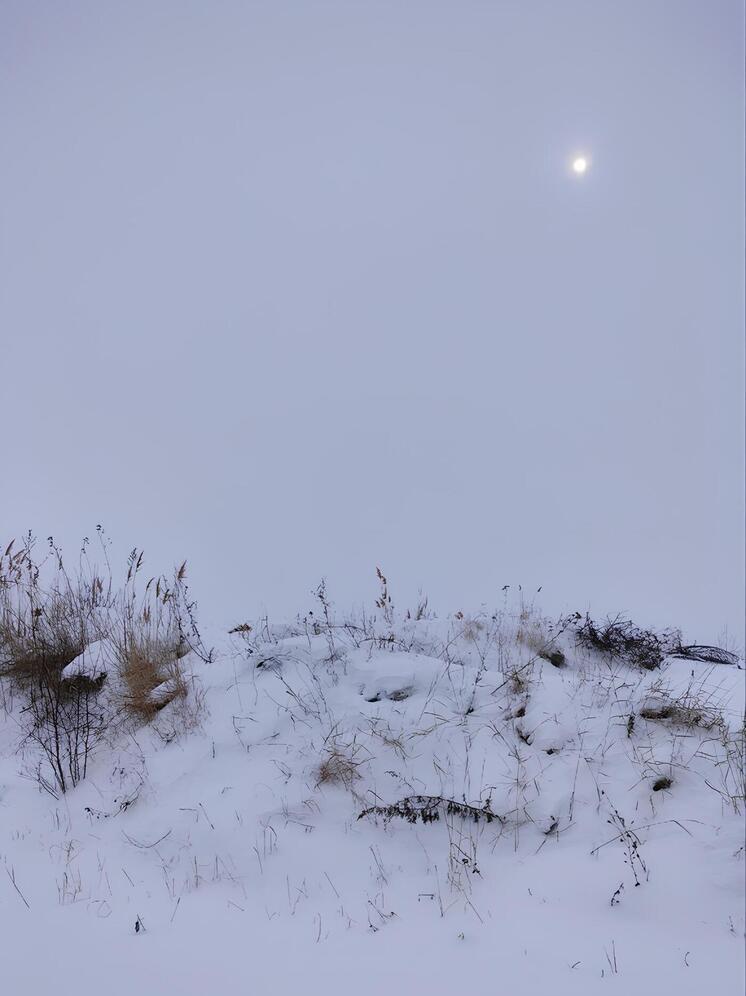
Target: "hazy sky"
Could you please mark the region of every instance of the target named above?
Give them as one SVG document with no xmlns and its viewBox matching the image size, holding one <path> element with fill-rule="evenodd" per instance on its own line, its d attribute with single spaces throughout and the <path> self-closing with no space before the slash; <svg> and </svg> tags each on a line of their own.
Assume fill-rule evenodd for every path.
<svg viewBox="0 0 746 996">
<path fill-rule="evenodd" d="M 266 608 L 275 616 L 310 607 L 309 589 L 324 575 L 339 606 L 373 595 L 376 563 L 390 576 L 395 603 L 411 603 L 421 586 L 441 612 L 497 603 L 501 585 L 542 586 L 545 609 L 626 610 L 649 624 L 680 624 L 691 639 L 715 640 L 725 625 L 742 640 L 744 585 L 744 192 L 743 4 L 734 0 L 295 1 L 0 2 L 0 378 L 2 403 L 0 533 L 10 538 L 30 528 L 71 545 L 102 521 L 121 551 L 144 545 L 154 572 L 186 556 L 203 615 L 232 623 Z M 582 179 L 570 175 L 568 158 L 586 151 L 592 166 Z"/>
</svg>

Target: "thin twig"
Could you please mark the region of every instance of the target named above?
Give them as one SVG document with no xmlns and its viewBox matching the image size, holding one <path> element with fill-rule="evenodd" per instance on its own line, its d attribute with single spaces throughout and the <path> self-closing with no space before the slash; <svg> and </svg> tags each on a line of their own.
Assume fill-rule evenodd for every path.
<svg viewBox="0 0 746 996">
<path fill-rule="evenodd" d="M 14 868 L 11 872 L 6 866 L 6 872 L 14 888 L 24 903 L 27 909 L 31 910 L 30 905 L 21 891 L 15 880 L 15 875 Z"/>
</svg>

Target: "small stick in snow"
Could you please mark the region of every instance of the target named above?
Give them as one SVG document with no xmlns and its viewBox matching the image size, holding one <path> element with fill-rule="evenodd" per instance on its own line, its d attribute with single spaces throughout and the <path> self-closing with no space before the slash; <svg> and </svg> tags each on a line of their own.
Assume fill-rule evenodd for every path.
<svg viewBox="0 0 746 996">
<path fill-rule="evenodd" d="M 127 840 L 132 845 L 142 849 L 149 849 L 154 847 L 168 837 L 172 833 L 172 829 L 169 829 L 166 833 L 151 844 L 146 844 L 138 842 L 122 831 L 123 835 Z"/>
<path fill-rule="evenodd" d="M 324 874 L 338 899 L 340 896 L 332 881 L 326 871 L 324 871 Z"/>
<path fill-rule="evenodd" d="M 6 872 L 15 890 L 24 903 L 28 910 L 32 909 L 16 882 L 14 869 L 9 870 L 6 866 Z"/>
</svg>

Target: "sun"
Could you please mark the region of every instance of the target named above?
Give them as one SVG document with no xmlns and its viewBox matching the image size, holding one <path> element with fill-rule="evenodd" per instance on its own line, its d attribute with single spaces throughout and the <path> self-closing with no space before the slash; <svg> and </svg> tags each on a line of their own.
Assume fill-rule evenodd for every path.
<svg viewBox="0 0 746 996">
<path fill-rule="evenodd" d="M 572 171 L 577 175 L 582 175 L 586 173 L 589 166 L 589 162 L 586 156 L 582 155 L 577 155 L 572 162 Z"/>
</svg>

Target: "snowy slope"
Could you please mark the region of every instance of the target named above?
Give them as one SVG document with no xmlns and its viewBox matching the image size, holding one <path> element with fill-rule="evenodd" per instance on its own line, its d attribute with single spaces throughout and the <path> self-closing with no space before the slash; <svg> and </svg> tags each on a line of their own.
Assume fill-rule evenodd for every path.
<svg viewBox="0 0 746 996">
<path fill-rule="evenodd" d="M 285 627 L 262 626 L 245 634 L 216 635 L 213 661 L 187 658 L 200 724 L 191 730 L 168 705 L 149 726 L 113 732 L 80 785 L 58 800 L 41 791 L 31 776 L 32 749 L 17 752 L 20 699 L 6 694 L 6 714 L 0 713 L 0 941 L 4 992 L 15 994 L 251 993 L 505 992 L 510 993 L 740 993 L 743 988 L 744 893 L 743 760 L 738 735 L 743 723 L 743 669 L 669 659 L 659 671 L 645 672 L 578 647 L 568 631 L 551 637 L 566 659 L 560 667 L 536 654 L 539 621 L 499 613 L 447 619 L 400 619 L 388 611 L 331 627 L 307 617 Z M 440 818 L 415 822 L 373 811 L 404 800 Z M 447 801 L 474 809 L 447 813 Z"/>
</svg>

